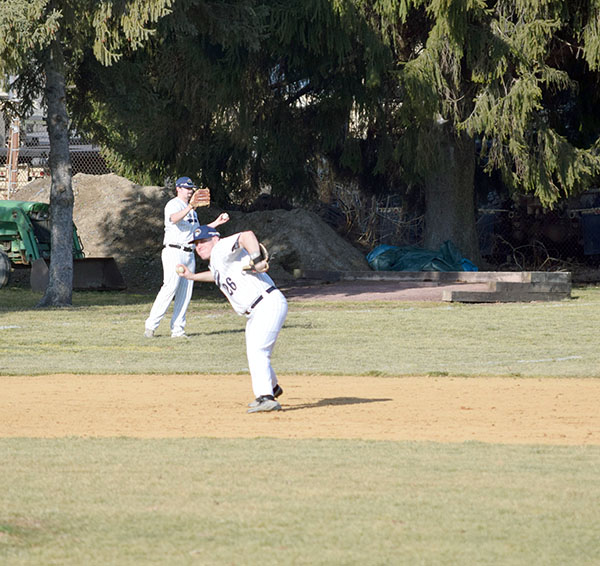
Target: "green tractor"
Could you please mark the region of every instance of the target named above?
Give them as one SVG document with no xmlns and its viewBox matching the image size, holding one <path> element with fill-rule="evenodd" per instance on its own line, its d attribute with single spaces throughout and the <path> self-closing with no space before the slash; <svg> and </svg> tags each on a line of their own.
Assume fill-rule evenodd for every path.
<svg viewBox="0 0 600 566">
<path fill-rule="evenodd" d="M 45 291 L 48 283 L 48 264 L 50 260 L 51 242 L 49 205 L 45 203 L 8 200 L 0 200 L 0 288 L 8 284 L 12 269 L 31 268 L 30 281 L 32 289 L 39 292 Z M 126 286 L 114 258 L 86 258 L 75 224 L 73 226 L 73 288 L 77 290 L 124 290 Z"/>
</svg>

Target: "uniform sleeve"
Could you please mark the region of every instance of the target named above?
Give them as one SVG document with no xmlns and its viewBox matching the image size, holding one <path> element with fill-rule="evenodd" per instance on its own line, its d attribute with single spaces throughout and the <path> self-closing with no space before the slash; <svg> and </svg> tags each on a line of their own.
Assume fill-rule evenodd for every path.
<svg viewBox="0 0 600 566">
<path fill-rule="evenodd" d="M 239 241 L 240 234 L 239 233 L 221 239 L 217 244 L 220 248 L 220 252 L 222 255 L 225 263 L 233 263 L 244 251 L 242 247 L 240 246 Z"/>
<path fill-rule="evenodd" d="M 173 224 L 170 219 L 170 217 L 172 214 L 182 210 L 181 206 L 180 206 L 176 199 L 173 199 L 167 203 L 164 210 L 164 220 L 165 224 Z"/>
</svg>

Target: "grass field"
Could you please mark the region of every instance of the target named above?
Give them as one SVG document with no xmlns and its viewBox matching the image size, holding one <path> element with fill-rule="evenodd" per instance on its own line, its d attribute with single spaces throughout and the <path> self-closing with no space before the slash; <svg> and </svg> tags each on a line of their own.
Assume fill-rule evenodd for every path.
<svg viewBox="0 0 600 566">
<path fill-rule="evenodd" d="M 319 440 L 317 430 L 312 440 L 261 438 L 143 440 L 136 438 L 0 438 L 0 562 L 11 565 L 70 564 L 199 564 L 498 565 L 596 565 L 600 554 L 600 446 L 493 445 L 476 442 L 447 443 Z M 572 300 L 553 303 L 490 305 L 449 305 L 437 303 L 293 303 L 275 353 L 274 364 L 280 373 L 347 375 L 463 375 L 484 380 L 486 376 L 600 378 L 597 336 L 600 313 L 600 288 L 575 289 Z M 242 319 L 231 313 L 219 296 L 198 294 L 188 312 L 189 342 L 170 340 L 165 320 L 158 340 L 143 339 L 143 322 L 154 296 L 76 293 L 72 309 L 34 310 L 36 297 L 24 290 L 4 289 L 0 291 L 0 384 L 11 375 L 41 375 L 49 373 L 246 373 Z"/>
<path fill-rule="evenodd" d="M 55 441 L 30 439 L 2 441 L 1 478 L 3 494 L 0 515 L 0 556 L 5 564 L 241 564 L 371 565 L 406 564 L 476 564 L 595 565 L 600 552 L 597 528 L 600 518 L 599 449 L 494 446 L 475 443 L 452 444 L 327 441 L 207 440 L 146 441 L 131 439 L 102 440 L 69 438 Z"/>
<path fill-rule="evenodd" d="M 530 377 L 600 377 L 600 350 L 597 346 L 598 322 L 600 318 L 600 287 L 574 290 L 573 299 L 559 302 L 476 305 L 433 303 L 293 303 L 274 354 L 274 364 L 279 372 L 288 374 L 517 376 Z M 167 319 L 162 321 L 156 341 L 143 338 L 144 322 L 154 297 L 111 293 L 79 293 L 75 295 L 73 308 L 42 310 L 32 308 L 38 298 L 29 292 L 10 288 L 0 290 L 0 375 L 14 375 L 64 372 L 83 373 L 238 373 L 247 371 L 244 343 L 244 318 L 236 315 L 220 296 L 199 294 L 189 307 L 187 331 L 193 339 L 190 344 L 170 339 Z"/>
</svg>

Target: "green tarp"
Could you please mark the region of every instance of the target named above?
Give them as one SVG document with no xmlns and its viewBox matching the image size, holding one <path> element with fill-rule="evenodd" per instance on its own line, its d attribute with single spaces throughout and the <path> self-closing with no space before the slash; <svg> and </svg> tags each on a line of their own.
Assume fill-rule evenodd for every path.
<svg viewBox="0 0 600 566">
<path fill-rule="evenodd" d="M 373 249 L 366 257 L 371 269 L 378 271 L 477 271 L 477 267 L 462 255 L 456 246 L 450 241 L 446 241 L 437 251 L 410 246 L 404 247 L 385 245 L 381 245 Z"/>
</svg>

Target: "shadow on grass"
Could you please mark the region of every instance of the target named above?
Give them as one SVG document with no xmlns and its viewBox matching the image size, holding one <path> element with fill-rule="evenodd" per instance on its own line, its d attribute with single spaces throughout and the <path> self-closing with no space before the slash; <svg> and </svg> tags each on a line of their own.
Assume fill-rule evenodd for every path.
<svg viewBox="0 0 600 566">
<path fill-rule="evenodd" d="M 245 332 L 245 328 L 240 328 L 238 329 L 220 330 L 208 332 L 192 333 L 187 332 L 189 336 L 213 336 L 220 335 L 237 334 Z"/>
<path fill-rule="evenodd" d="M 375 398 L 375 399 L 351 397 L 338 397 L 323 399 L 314 403 L 308 403 L 300 405 L 290 406 L 285 406 L 284 410 L 287 411 L 310 409 L 328 406 L 339 406 L 371 403 L 392 401 L 392 398 Z"/>
<path fill-rule="evenodd" d="M 159 289 L 147 292 L 119 291 L 73 291 L 72 300 L 72 307 L 66 307 L 75 309 L 81 307 L 144 305 L 149 311 Z M 39 302 L 43 295 L 29 289 L 12 286 L 0 289 L 0 312 L 7 311 L 36 310 Z M 208 293 L 194 294 L 193 299 L 198 303 L 220 306 L 224 303 L 222 295 L 216 288 L 214 293 L 210 288 Z M 168 308 L 173 308 L 171 303 Z"/>
<path fill-rule="evenodd" d="M 131 293 L 123 291 L 116 292 L 112 291 L 73 291 L 72 300 L 72 306 L 66 308 L 72 308 L 96 306 L 118 306 L 152 304 L 154 296 L 149 294 Z M 28 289 L 24 289 L 13 287 L 0 289 L 0 311 L 35 310 L 43 295 L 40 293 L 36 293 Z"/>
<path fill-rule="evenodd" d="M 217 330 L 209 332 L 187 332 L 188 336 L 214 336 L 221 335 L 234 334 L 245 333 L 245 325 L 244 327 L 235 329 L 221 330 Z M 312 328 L 312 323 L 306 324 L 285 324 L 284 327 L 286 329 L 295 328 L 299 328 L 303 329 Z"/>
</svg>

